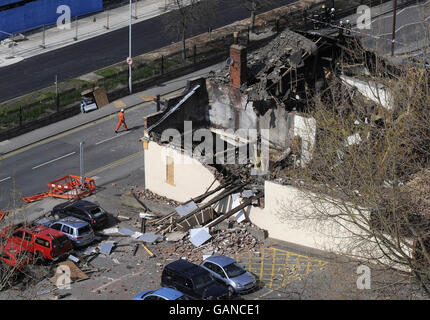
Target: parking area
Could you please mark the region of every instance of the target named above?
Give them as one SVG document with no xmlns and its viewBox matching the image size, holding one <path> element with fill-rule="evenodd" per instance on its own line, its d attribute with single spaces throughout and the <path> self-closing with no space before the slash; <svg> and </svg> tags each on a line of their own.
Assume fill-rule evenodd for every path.
<svg viewBox="0 0 430 320">
<path fill-rule="evenodd" d="M 98 187 L 98 192 L 84 199 L 100 205 L 108 212 L 108 222 L 104 229 L 97 230 L 94 242 L 72 252 L 73 259 L 49 265 L 36 265 L 28 281 L 17 285 L 0 293 L 0 299 L 34 299 L 49 300 L 53 299 L 76 300 L 129 300 L 144 290 L 160 288 L 161 274 L 165 265 L 183 257 L 197 264 L 203 261 L 204 254 L 223 254 L 236 260 L 248 271 L 254 274 L 260 280 L 258 289 L 243 295 L 236 296 L 236 299 L 255 300 L 271 300 L 297 298 L 292 293 L 306 279 L 323 275 L 328 264 L 327 260 L 295 250 L 285 245 L 274 244 L 272 239 L 256 239 L 249 222 L 240 222 L 226 223 L 210 241 L 198 247 L 193 246 L 187 238 L 177 241 L 143 242 L 136 239 L 140 233 L 142 225 L 139 217 L 142 207 L 133 198 L 130 192 L 136 189 L 143 175 L 140 169 L 119 179 Z M 144 200 L 145 205 L 158 214 L 165 215 L 171 212 L 177 204 L 171 201 L 153 198 Z M 155 232 L 154 226 L 147 222 L 145 226 L 146 232 Z M 74 266 L 70 272 L 64 266 L 65 262 L 70 266 Z M 50 202 L 51 208 L 60 202 Z"/>
</svg>

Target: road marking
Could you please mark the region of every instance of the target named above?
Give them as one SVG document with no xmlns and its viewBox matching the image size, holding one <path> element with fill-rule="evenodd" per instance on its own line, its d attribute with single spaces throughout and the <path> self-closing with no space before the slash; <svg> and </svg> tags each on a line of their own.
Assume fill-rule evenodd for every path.
<svg viewBox="0 0 430 320">
<path fill-rule="evenodd" d="M 136 276 L 144 273 L 146 271 L 140 271 L 140 272 L 128 274 L 124 275 L 117 279 L 111 281 L 99 287 L 92 290 L 91 292 L 94 293 L 107 287 L 115 283 L 124 279 L 124 278 Z"/>
<path fill-rule="evenodd" d="M 1 180 L 0 181 L 1 182 L 3 182 L 12 178 L 10 176 Z"/>
<path fill-rule="evenodd" d="M 429 20 L 430 18 L 430 16 L 429 16 L 425 18 L 424 21 L 413 22 L 411 23 L 400 26 L 396 31 L 396 33 L 397 33 L 404 28 L 412 25 L 421 24 L 425 21 Z M 381 37 L 388 35 L 392 35 L 392 33 L 387 33 L 383 34 L 379 34 L 376 36 Z"/>
<path fill-rule="evenodd" d="M 143 156 L 144 151 L 140 151 L 123 158 L 108 164 L 99 168 L 93 170 L 85 174 L 85 176 L 92 176 L 97 174 L 102 171 L 116 166 L 134 158 L 138 156 Z"/>
<path fill-rule="evenodd" d="M 51 163 L 64 158 L 74 154 L 77 152 L 72 152 L 70 153 L 57 158 L 41 164 L 36 166 L 32 168 L 33 170 L 43 166 Z"/>
<path fill-rule="evenodd" d="M 275 290 L 269 290 L 269 291 L 253 299 L 256 300 L 261 299 L 263 297 L 273 292 Z"/>
<path fill-rule="evenodd" d="M 43 139 L 30 145 L 26 146 L 10 152 L 0 157 L 0 161 L 22 153 L 31 149 L 38 146 L 54 141 L 67 136 L 71 134 L 82 130 L 92 126 L 118 117 L 116 113 L 104 117 L 100 119 L 93 121 L 78 127 L 61 133 L 52 137 Z M 161 96 L 165 99 L 177 96 L 177 95 L 183 91 L 183 88 L 174 91 L 169 93 Z M 152 104 L 152 102 L 146 102 L 129 108 L 128 110 L 135 110 Z"/>
<path fill-rule="evenodd" d="M 108 138 L 104 140 L 98 142 L 94 145 L 98 145 L 100 144 L 111 140 L 127 134 L 131 132 L 132 131 L 126 131 L 122 133 L 114 136 L 110 138 Z"/>
<path fill-rule="evenodd" d="M 375 18 L 368 24 L 364 25 L 365 29 L 380 20 L 388 19 L 392 19 L 393 18 L 393 14 L 391 15 L 386 15 L 394 12 L 392 11 L 388 11 L 390 12 L 383 13 Z M 430 1 L 426 1 L 426 3 L 420 4 L 415 5 L 407 7 L 397 12 L 396 16 L 400 18 L 399 16 L 405 11 L 419 6 L 425 7 Z M 384 35 L 391 35 L 391 33 L 387 34 Z"/>
</svg>

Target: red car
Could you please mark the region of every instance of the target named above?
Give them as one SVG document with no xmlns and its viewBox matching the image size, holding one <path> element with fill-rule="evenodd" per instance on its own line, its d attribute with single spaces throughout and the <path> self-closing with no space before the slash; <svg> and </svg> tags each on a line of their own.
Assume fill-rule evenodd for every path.
<svg viewBox="0 0 430 320">
<path fill-rule="evenodd" d="M 72 243 L 68 237 L 63 233 L 54 229 L 41 225 L 30 224 L 25 226 L 19 225 L 6 227 L 0 232 L 0 236 L 20 246 L 20 248 L 34 254 L 36 261 L 55 260 L 68 253 L 72 248 Z"/>
<path fill-rule="evenodd" d="M 23 270 L 25 266 L 33 263 L 33 255 L 25 250 L 21 249 L 19 245 L 10 240 L 0 246 L 0 290 L 9 285 L 13 284 L 17 280 L 19 275 L 18 270 Z"/>
<path fill-rule="evenodd" d="M 20 246 L 12 241 L 8 241 L 5 246 L 0 246 L 0 263 L 6 264 L 11 267 L 15 268 L 19 270 L 22 270 L 24 266 L 33 263 L 33 255 L 24 250 L 20 248 Z"/>
</svg>

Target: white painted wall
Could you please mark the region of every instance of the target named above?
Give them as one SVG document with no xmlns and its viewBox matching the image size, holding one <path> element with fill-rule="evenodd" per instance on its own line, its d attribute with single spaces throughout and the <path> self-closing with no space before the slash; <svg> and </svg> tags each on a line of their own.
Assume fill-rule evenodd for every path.
<svg viewBox="0 0 430 320">
<path fill-rule="evenodd" d="M 214 180 L 214 174 L 200 162 L 179 151 L 156 143 L 157 142 L 149 141 L 147 150 L 144 150 L 145 166 L 145 184 L 146 188 L 155 193 L 180 202 L 184 202 L 189 200 L 194 197 L 204 194 Z M 166 183 L 166 158 L 168 155 L 174 158 L 174 185 Z M 214 189 L 220 185 L 216 180 L 211 189 Z"/>
<path fill-rule="evenodd" d="M 302 141 L 301 152 L 301 157 L 300 162 L 302 167 L 304 167 L 311 161 L 312 157 L 312 152 L 315 144 L 316 134 L 316 120 L 311 117 L 303 117 L 296 114 L 294 118 L 293 136 L 297 136 L 301 137 Z"/>
<path fill-rule="evenodd" d="M 339 254 L 347 254 L 351 256 L 362 257 L 379 257 L 381 253 L 373 239 L 366 241 L 357 241 L 357 237 L 351 233 L 364 234 L 357 226 L 339 219 L 330 218 L 324 221 L 320 219 L 310 219 L 311 216 L 316 216 L 319 210 L 331 210 L 333 214 L 340 212 L 333 203 L 323 202 L 316 203 L 310 200 L 308 195 L 296 187 L 284 185 L 269 181 L 265 181 L 265 205 L 264 209 L 251 207 L 249 214 L 249 218 L 253 223 L 259 227 L 267 230 L 269 237 L 297 244 L 302 246 Z M 351 212 L 357 212 L 352 208 L 350 208 Z M 403 270 L 401 266 L 393 266 Z"/>
<path fill-rule="evenodd" d="M 393 98 L 386 88 L 382 84 L 371 81 L 364 81 L 356 79 L 351 77 L 345 76 L 340 76 L 341 80 L 346 84 L 350 86 L 355 87 L 362 95 L 380 105 L 389 110 L 393 110 L 394 108 Z"/>
</svg>

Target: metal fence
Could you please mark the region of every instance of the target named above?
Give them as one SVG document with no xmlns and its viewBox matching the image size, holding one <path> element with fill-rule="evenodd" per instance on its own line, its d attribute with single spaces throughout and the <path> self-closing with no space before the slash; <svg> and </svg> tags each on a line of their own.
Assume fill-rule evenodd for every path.
<svg viewBox="0 0 430 320">
<path fill-rule="evenodd" d="M 8 56 L 20 56 L 26 58 L 37 53 L 42 53 L 48 49 L 52 49 L 73 43 L 79 40 L 88 39 L 105 33 L 109 30 L 116 30 L 128 26 L 130 22 L 130 14 L 128 0 L 120 3 L 114 3 L 100 11 L 71 17 L 70 24 L 65 24 L 61 26 L 61 30 L 58 28 L 57 23 L 47 24 L 32 27 L 31 30 L 21 30 L 19 33 L 9 34 L 9 38 L 16 43 L 8 43 Z M 149 6 L 142 0 L 133 0 L 132 5 L 132 22 L 153 17 L 163 14 L 174 8 L 165 1 L 161 1 L 157 6 L 153 4 Z M 19 41 L 23 39 L 22 33 L 28 41 Z M 184 0 L 185 4 L 190 0 Z"/>
</svg>

